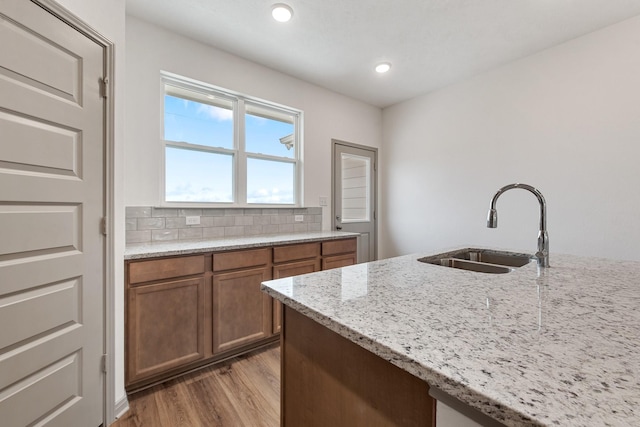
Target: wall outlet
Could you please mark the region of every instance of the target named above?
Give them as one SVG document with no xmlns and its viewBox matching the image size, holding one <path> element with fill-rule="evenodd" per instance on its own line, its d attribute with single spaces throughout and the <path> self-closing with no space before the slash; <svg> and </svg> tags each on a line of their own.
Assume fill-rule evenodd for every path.
<svg viewBox="0 0 640 427">
<path fill-rule="evenodd" d="M 319 205 L 322 206 L 327 206 L 328 204 L 328 198 L 325 196 L 320 196 L 319 199 Z"/>
<path fill-rule="evenodd" d="M 295 215 L 294 220 L 296 222 L 300 222 L 304 221 L 304 215 Z"/>
<path fill-rule="evenodd" d="M 200 216 L 186 216 L 186 225 L 199 225 L 200 223 Z"/>
</svg>

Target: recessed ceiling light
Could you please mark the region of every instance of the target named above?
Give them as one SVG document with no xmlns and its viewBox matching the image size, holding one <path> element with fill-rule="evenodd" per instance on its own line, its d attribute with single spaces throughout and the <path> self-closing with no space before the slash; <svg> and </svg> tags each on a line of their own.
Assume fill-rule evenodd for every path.
<svg viewBox="0 0 640 427">
<path fill-rule="evenodd" d="M 272 5 L 272 15 L 275 20 L 279 22 L 288 22 L 291 18 L 293 14 L 293 11 L 291 7 L 287 5 L 282 3 Z"/>
<path fill-rule="evenodd" d="M 377 64 L 375 68 L 375 71 L 382 74 L 383 73 L 385 73 L 389 71 L 391 67 L 391 64 L 387 62 L 382 62 L 384 63 Z"/>
</svg>

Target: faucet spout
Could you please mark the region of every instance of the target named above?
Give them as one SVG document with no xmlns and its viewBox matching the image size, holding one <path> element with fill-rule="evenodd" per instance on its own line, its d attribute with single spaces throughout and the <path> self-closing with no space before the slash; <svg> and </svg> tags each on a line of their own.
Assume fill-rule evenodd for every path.
<svg viewBox="0 0 640 427">
<path fill-rule="evenodd" d="M 537 197 L 540 207 L 540 224 L 537 243 L 538 249 L 535 255 L 539 266 L 544 267 L 549 267 L 549 240 L 546 225 L 546 202 L 541 192 L 532 186 L 525 184 L 515 183 L 504 186 L 496 192 L 491 201 L 487 219 L 487 228 L 497 228 L 497 213 L 496 204 L 499 197 L 505 192 L 512 189 L 519 188 L 525 189 L 533 194 Z"/>
</svg>

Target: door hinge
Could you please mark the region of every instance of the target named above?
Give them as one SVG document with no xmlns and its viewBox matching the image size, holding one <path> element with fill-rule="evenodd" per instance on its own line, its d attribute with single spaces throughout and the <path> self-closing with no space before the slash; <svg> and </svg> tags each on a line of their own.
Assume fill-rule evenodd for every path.
<svg viewBox="0 0 640 427">
<path fill-rule="evenodd" d="M 100 96 L 103 98 L 107 98 L 108 91 L 108 87 L 109 81 L 107 77 L 106 77 L 100 80 Z"/>
<path fill-rule="evenodd" d="M 106 374 L 107 372 L 107 355 L 105 354 L 103 354 L 101 358 L 101 371 Z"/>
<path fill-rule="evenodd" d="M 107 217 L 103 217 L 101 220 L 101 232 L 105 237 L 107 234 Z"/>
</svg>

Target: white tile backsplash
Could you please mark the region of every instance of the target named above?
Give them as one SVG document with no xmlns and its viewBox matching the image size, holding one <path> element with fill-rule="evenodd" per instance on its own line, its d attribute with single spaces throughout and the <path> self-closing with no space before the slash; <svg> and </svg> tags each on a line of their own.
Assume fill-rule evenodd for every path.
<svg viewBox="0 0 640 427">
<path fill-rule="evenodd" d="M 126 207 L 126 243 L 143 243 L 155 241 L 191 240 L 193 239 L 250 236 L 254 235 L 299 232 L 311 232 L 320 231 L 322 227 L 322 207 L 298 208 L 210 208 L 203 209 L 193 208 L 161 208 L 138 206 Z M 186 225 L 186 216 L 200 216 L 200 225 Z M 295 215 L 304 215 L 304 222 L 295 222 Z"/>
</svg>

